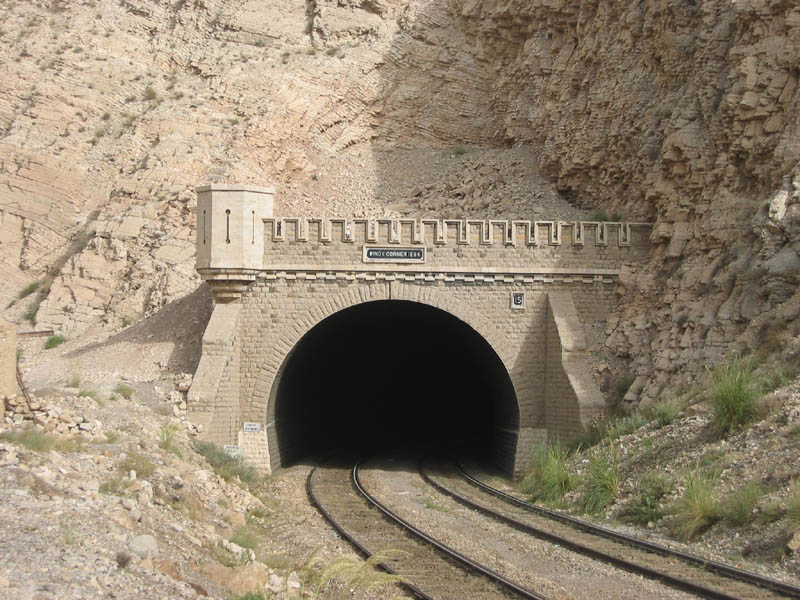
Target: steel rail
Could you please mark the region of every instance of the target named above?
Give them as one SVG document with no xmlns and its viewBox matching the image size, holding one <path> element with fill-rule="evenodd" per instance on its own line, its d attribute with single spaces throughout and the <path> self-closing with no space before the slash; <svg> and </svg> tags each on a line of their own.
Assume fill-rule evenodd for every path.
<svg viewBox="0 0 800 600">
<path fill-rule="evenodd" d="M 482 491 L 523 509 L 543 517 L 563 523 L 585 532 L 646 551 L 664 556 L 678 559 L 688 564 L 704 569 L 713 573 L 782 594 L 792 598 L 800 598 L 800 587 L 763 576 L 753 572 L 677 550 L 610 529 L 524 501 L 489 485 L 468 473 L 460 459 L 456 464 L 462 476 L 471 484 Z"/>
<path fill-rule="evenodd" d="M 369 558 L 373 554 L 341 526 L 325 508 L 313 491 L 312 479 L 318 467 L 314 466 L 307 477 L 306 484 L 307 493 L 312 503 L 323 516 L 340 535 L 359 551 L 364 557 Z M 421 600 L 436 600 L 412 584 L 401 578 L 398 583 L 404 587 Z M 376 565 L 386 572 L 393 575 L 398 576 L 397 572 L 388 565 L 382 562 Z"/>
<path fill-rule="evenodd" d="M 352 481 L 357 490 L 374 506 L 388 518 L 423 541 L 433 546 L 441 552 L 465 566 L 469 569 L 480 573 L 491 580 L 496 582 L 511 591 L 529 600 L 548 600 L 547 598 L 520 586 L 502 575 L 472 560 L 445 544 L 426 534 L 393 512 L 365 490 L 359 478 L 359 467 L 363 461 L 359 460 L 351 471 Z"/>
</svg>

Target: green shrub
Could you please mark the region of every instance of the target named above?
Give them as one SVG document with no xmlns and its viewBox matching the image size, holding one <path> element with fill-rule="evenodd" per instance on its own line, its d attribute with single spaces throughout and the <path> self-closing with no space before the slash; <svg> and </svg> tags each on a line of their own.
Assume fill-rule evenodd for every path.
<svg viewBox="0 0 800 600">
<path fill-rule="evenodd" d="M 660 427 L 665 427 L 673 422 L 680 411 L 679 405 L 673 401 L 662 401 L 647 407 L 644 412 L 645 417 L 651 421 L 653 421 Z"/>
<path fill-rule="evenodd" d="M 752 481 L 737 491 L 726 498 L 723 504 L 722 513 L 727 521 L 735 525 L 743 525 L 753 519 L 753 510 L 764 493 L 757 481 Z"/>
<path fill-rule="evenodd" d="M 619 418 L 609 423 L 608 429 L 605 436 L 611 441 L 632 433 L 649 422 L 642 413 L 636 412 L 628 416 Z"/>
<path fill-rule="evenodd" d="M 32 451 L 41 452 L 48 452 L 54 448 L 55 444 L 55 439 L 50 434 L 32 429 L 25 429 L 17 432 L 10 431 L 0 434 L 0 439 L 17 443 Z"/>
<path fill-rule="evenodd" d="M 230 540 L 232 542 L 243 548 L 254 550 L 256 549 L 259 543 L 259 538 L 253 531 L 246 527 L 241 527 L 232 536 Z"/>
<path fill-rule="evenodd" d="M 756 415 L 756 402 L 759 396 L 754 375 L 755 363 L 751 358 L 734 358 L 717 367 L 711 374 L 711 403 L 715 425 L 720 433 L 726 433 L 735 430 L 744 424 L 752 420 Z"/>
<path fill-rule="evenodd" d="M 166 424 L 161 427 L 160 436 L 159 447 L 171 453 L 180 458 L 183 456 L 176 442 L 175 438 L 176 434 L 179 430 L 179 426 L 172 424 Z"/>
<path fill-rule="evenodd" d="M 131 386 L 123 383 L 119 383 L 114 389 L 114 393 L 118 394 L 124 398 L 129 400 L 132 396 L 134 391 Z"/>
<path fill-rule="evenodd" d="M 674 503 L 672 510 L 674 517 L 674 528 L 677 535 L 684 540 L 691 540 L 704 531 L 720 519 L 721 512 L 714 496 L 714 490 L 717 479 L 716 474 L 710 474 L 701 469 L 697 468 L 686 473 L 686 489 L 683 496 Z"/>
<path fill-rule="evenodd" d="M 256 483 L 258 475 L 254 468 L 244 463 L 240 458 L 232 457 L 213 443 L 205 442 L 196 442 L 194 448 L 197 453 L 205 457 L 215 473 L 227 481 L 233 480 L 237 478 L 242 482 L 246 484 Z"/>
<path fill-rule="evenodd" d="M 127 486 L 128 481 L 119 475 L 118 475 L 107 478 L 99 484 L 99 492 L 105 494 L 121 494 Z"/>
<path fill-rule="evenodd" d="M 797 372 L 795 368 L 784 365 L 778 365 L 773 368 L 762 373 L 759 377 L 758 385 L 763 393 L 768 393 L 785 386 L 792 382 L 797 376 Z"/>
<path fill-rule="evenodd" d="M 67 382 L 67 386 L 73 388 L 79 388 L 82 382 L 82 374 L 77 370 L 72 372 L 70 378 Z"/>
<path fill-rule="evenodd" d="M 546 446 L 542 444 L 535 450 L 532 468 L 530 472 L 521 483 L 521 490 L 525 493 L 530 495 L 532 499 L 549 503 L 560 502 L 564 495 L 574 487 L 574 481 L 567 468 L 566 461 L 569 452 L 557 443 Z"/>
<path fill-rule="evenodd" d="M 40 296 L 31 302 L 31 303 L 23 315 L 24 319 L 28 321 L 31 325 L 35 325 L 36 321 L 36 317 L 42 300 Z"/>
<path fill-rule="evenodd" d="M 136 472 L 137 477 L 147 478 L 153 474 L 155 470 L 155 464 L 150 461 L 146 456 L 136 452 L 132 452 L 125 458 L 117 463 L 117 469 L 124 474 L 128 474 L 132 470 Z"/>
<path fill-rule="evenodd" d="M 584 492 L 581 498 L 581 510 L 586 513 L 597 514 L 616 498 L 619 490 L 619 471 L 614 448 L 611 447 L 601 452 L 597 452 L 591 457 L 584 486 Z"/>
<path fill-rule="evenodd" d="M 144 89 L 143 98 L 148 101 L 153 101 L 157 100 L 158 96 L 157 92 L 151 87 L 149 86 Z"/>
<path fill-rule="evenodd" d="M 58 346 L 66 341 L 65 337 L 61 335 L 55 335 L 47 338 L 45 345 L 45 349 L 50 349 L 54 348 Z"/>
<path fill-rule="evenodd" d="M 656 472 L 651 472 L 644 477 L 641 483 L 641 491 L 633 501 L 620 514 L 621 521 L 644 526 L 651 522 L 656 522 L 666 515 L 661 503 L 662 499 L 672 491 L 673 483 L 670 479 Z"/>
<path fill-rule="evenodd" d="M 18 299 L 22 299 L 28 296 L 37 290 L 41 284 L 41 282 L 37 280 L 27 285 L 20 291 L 18 295 Z"/>
<path fill-rule="evenodd" d="M 603 420 L 595 421 L 582 431 L 578 435 L 570 444 L 568 448 L 570 451 L 581 452 L 595 446 L 606 437 L 608 430 L 608 421 L 604 419 Z"/>
</svg>

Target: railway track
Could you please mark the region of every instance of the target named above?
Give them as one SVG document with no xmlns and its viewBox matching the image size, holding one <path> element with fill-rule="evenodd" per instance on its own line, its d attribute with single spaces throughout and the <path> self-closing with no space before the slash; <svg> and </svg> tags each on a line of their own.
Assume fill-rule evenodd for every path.
<svg viewBox="0 0 800 600">
<path fill-rule="evenodd" d="M 307 478 L 307 490 L 312 502 L 339 533 L 366 555 L 387 551 L 389 558 L 381 565 L 385 570 L 399 575 L 405 587 L 417 597 L 426 600 L 461 600 L 468 598 L 485 600 L 523 598 L 534 600 L 548 600 L 543 596 L 518 586 L 500 575 L 449 548 L 444 544 L 418 530 L 393 513 L 365 490 L 359 476 L 359 463 L 347 462 L 330 462 L 314 468 Z"/>
<path fill-rule="evenodd" d="M 520 500 L 492 487 L 469 474 L 460 464 L 458 473 L 447 465 L 440 464 L 431 470 L 420 461 L 419 468 L 421 477 L 440 492 L 462 504 L 510 527 L 612 565 L 659 581 L 703 598 L 722 600 L 755 600 L 781 598 L 800 598 L 800 588 L 726 565 L 707 560 L 603 528 Z"/>
</svg>

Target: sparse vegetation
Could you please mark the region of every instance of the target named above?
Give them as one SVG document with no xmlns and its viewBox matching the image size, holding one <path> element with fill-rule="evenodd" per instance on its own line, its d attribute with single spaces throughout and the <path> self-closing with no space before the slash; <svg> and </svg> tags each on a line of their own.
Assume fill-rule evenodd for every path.
<svg viewBox="0 0 800 600">
<path fill-rule="evenodd" d="M 249 528 L 245 526 L 236 530 L 230 540 L 232 542 L 243 548 L 254 550 L 258 547 L 259 539 L 257 535 Z"/>
<path fill-rule="evenodd" d="M 531 472 L 521 482 L 521 490 L 535 500 L 547 503 L 557 503 L 561 501 L 566 493 L 574 488 L 574 481 L 567 468 L 566 462 L 568 454 L 567 450 L 558 444 L 542 445 L 535 450 Z"/>
<path fill-rule="evenodd" d="M 595 514 L 599 513 L 616 498 L 619 490 L 619 472 L 616 451 L 612 445 L 605 449 L 595 453 L 590 459 L 583 493 L 580 504 L 581 509 L 584 513 Z"/>
<path fill-rule="evenodd" d="M 750 357 L 746 358 L 736 357 L 718 366 L 711 374 L 711 402 L 715 424 L 719 432 L 723 434 L 733 431 L 752 420 L 756 415 L 756 402 L 758 398 L 757 382 L 754 374 L 756 365 L 754 360 Z"/>
<path fill-rule="evenodd" d="M 70 378 L 67 382 L 67 386 L 73 388 L 80 388 L 82 381 L 82 376 L 81 372 L 77 370 L 73 370 L 70 376 Z"/>
<path fill-rule="evenodd" d="M 453 155 L 457 156 L 461 156 L 465 154 L 466 154 L 467 151 L 465 147 L 461 145 L 457 145 L 453 150 Z"/>
<path fill-rule="evenodd" d="M 674 401 L 668 400 L 656 403 L 646 408 L 643 412 L 644 416 L 649 420 L 654 422 L 660 427 L 665 427 L 671 424 L 675 419 L 680 411 L 679 405 Z"/>
<path fill-rule="evenodd" d="M 369 597 L 367 593 L 401 581 L 399 576 L 383 572 L 377 568 L 380 563 L 388 563 L 405 553 L 395 550 L 384 550 L 375 553 L 365 561 L 351 555 L 343 556 L 320 569 L 312 567 L 313 555 L 302 565 L 294 569 L 301 574 L 307 585 L 313 589 L 315 598 L 338 598 L 351 594 L 353 590 L 357 590 Z"/>
<path fill-rule="evenodd" d="M 65 337 L 61 335 L 54 335 L 47 338 L 45 342 L 45 349 L 50 349 L 54 348 L 58 346 L 66 341 Z"/>
<path fill-rule="evenodd" d="M 430 499 L 426 499 L 424 503 L 425 507 L 430 510 L 441 512 L 450 512 L 450 509 Z"/>
<path fill-rule="evenodd" d="M 37 280 L 37 281 L 32 282 L 25 286 L 19 293 L 17 297 L 18 299 L 22 299 L 28 296 L 36 291 L 40 287 L 41 282 Z"/>
<path fill-rule="evenodd" d="M 673 489 L 673 482 L 662 474 L 655 472 L 649 472 L 643 479 L 640 486 L 641 490 L 634 500 L 621 512 L 620 517 L 622 521 L 644 526 L 651 522 L 657 522 L 667 514 L 661 500 Z"/>
<path fill-rule="evenodd" d="M 246 484 L 253 483 L 259 478 L 254 468 L 246 464 L 239 458 L 232 457 L 217 446 L 212 443 L 206 442 L 197 442 L 194 446 L 195 451 L 205 457 L 215 473 L 227 481 L 238 480 Z"/>
<path fill-rule="evenodd" d="M 37 298 L 33 300 L 22 317 L 34 326 L 36 322 L 36 317 L 38 313 L 42 299 L 41 297 L 37 297 Z"/>
<path fill-rule="evenodd" d="M 3 432 L 0 436 L 0 440 L 3 440 L 19 444 L 30 450 L 37 452 L 47 452 L 54 450 L 65 453 L 77 452 L 84 448 L 79 440 L 71 437 L 67 438 L 58 438 L 48 433 L 31 428 L 27 428 L 20 430 Z"/>
<path fill-rule="evenodd" d="M 160 436 L 159 447 L 171 453 L 179 458 L 182 458 L 182 453 L 176 442 L 175 437 L 180 428 L 176 425 L 172 424 L 166 424 L 161 427 Z"/>
<path fill-rule="evenodd" d="M 99 406 L 103 407 L 105 406 L 105 402 L 99 392 L 94 388 L 90 386 L 82 386 L 78 392 L 78 397 L 88 397 L 94 400 Z"/>
<path fill-rule="evenodd" d="M 791 486 L 787 503 L 787 517 L 794 526 L 800 526 L 800 480 L 794 480 Z"/>
<path fill-rule="evenodd" d="M 148 85 L 143 92 L 143 96 L 144 100 L 152 102 L 158 100 L 158 95 L 154 88 Z"/>
<path fill-rule="evenodd" d="M 146 478 L 152 475 L 156 467 L 146 456 L 137 452 L 133 452 L 117 463 L 117 470 L 126 475 L 131 471 L 135 471 L 138 477 Z"/>
<path fill-rule="evenodd" d="M 718 476 L 716 472 L 710 473 L 698 467 L 686 473 L 686 488 L 683 496 L 674 503 L 672 510 L 674 517 L 673 527 L 675 532 L 681 539 L 690 540 L 694 538 L 720 519 L 721 512 L 714 496 L 714 490 Z"/>
<path fill-rule="evenodd" d="M 114 392 L 125 399 L 130 400 L 134 392 L 133 388 L 129 385 L 124 383 L 120 383 L 114 388 Z"/>
<path fill-rule="evenodd" d="M 120 475 L 116 475 L 108 478 L 101 482 L 99 486 L 99 492 L 103 494 L 121 494 L 127 486 L 130 480 L 124 478 Z"/>
<path fill-rule="evenodd" d="M 725 519 L 734 525 L 740 526 L 745 524 L 753 519 L 753 511 L 758 501 L 763 496 L 763 491 L 757 481 L 752 481 L 734 493 L 727 497 L 723 505 L 723 514 Z"/>
<path fill-rule="evenodd" d="M 613 441 L 619 438 L 632 433 L 649 422 L 647 418 L 640 412 L 635 412 L 630 415 L 616 419 L 610 422 L 606 434 L 609 441 Z"/>
</svg>

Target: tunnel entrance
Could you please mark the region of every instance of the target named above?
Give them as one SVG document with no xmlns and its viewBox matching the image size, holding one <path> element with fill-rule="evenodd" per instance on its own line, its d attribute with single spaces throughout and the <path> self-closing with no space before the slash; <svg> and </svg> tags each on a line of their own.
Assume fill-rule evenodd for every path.
<svg viewBox="0 0 800 600">
<path fill-rule="evenodd" d="M 316 453 L 354 447 L 367 452 L 413 447 L 464 445 L 487 456 L 506 472 L 513 469 L 519 423 L 517 399 L 507 369 L 487 341 L 466 323 L 443 310 L 412 301 L 382 300 L 365 303 L 336 312 L 308 331 L 285 359 L 274 385 L 274 420 L 281 465 L 286 466 Z"/>
</svg>

